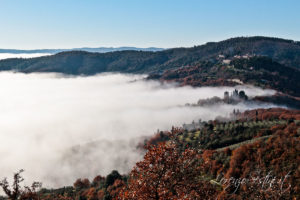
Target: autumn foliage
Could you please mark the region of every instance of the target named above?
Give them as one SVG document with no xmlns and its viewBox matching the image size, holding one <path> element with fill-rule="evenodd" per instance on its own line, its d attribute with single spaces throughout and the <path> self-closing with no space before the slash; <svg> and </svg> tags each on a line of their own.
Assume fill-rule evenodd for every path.
<svg viewBox="0 0 300 200">
<path fill-rule="evenodd" d="M 117 199 L 203 199 L 201 198 L 209 199 L 213 199 L 215 192 L 215 188 L 209 184 L 201 177 L 202 171 L 200 161 L 200 154 L 196 151 L 188 149 L 181 153 L 178 148 L 173 144 L 160 143 L 159 145 L 149 147 L 143 161 L 137 163 L 135 168 L 131 172 L 127 187 L 123 190 L 121 196 Z"/>
</svg>

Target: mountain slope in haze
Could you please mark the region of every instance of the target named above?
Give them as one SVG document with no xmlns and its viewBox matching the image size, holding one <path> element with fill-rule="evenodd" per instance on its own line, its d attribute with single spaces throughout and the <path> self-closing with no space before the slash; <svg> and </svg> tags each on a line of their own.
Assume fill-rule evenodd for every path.
<svg viewBox="0 0 300 200">
<path fill-rule="evenodd" d="M 11 49 L 0 49 L 0 53 L 5 53 L 20 54 L 29 53 L 27 54 L 36 53 L 45 53 L 54 54 L 67 51 L 84 51 L 96 53 L 104 53 L 118 51 L 134 50 L 135 51 L 151 51 L 155 52 L 156 51 L 160 51 L 164 50 L 163 48 L 159 48 L 153 47 L 146 48 L 128 47 L 101 47 L 95 48 L 83 47 L 83 48 L 63 49 L 37 49 L 31 50 Z"/>
<path fill-rule="evenodd" d="M 8 59 L 0 61 L 0 70 L 15 70 L 28 73 L 33 72 L 58 72 L 79 75 L 79 74 L 90 75 L 102 72 L 115 72 L 138 73 L 162 72 L 168 69 L 173 69 L 196 64 L 201 61 L 209 60 L 215 63 L 217 56 L 222 55 L 226 58 L 231 58 L 236 55 L 243 55 L 247 54 L 271 57 L 273 60 L 290 67 L 300 68 L 300 42 L 275 38 L 261 37 L 238 37 L 219 42 L 211 42 L 204 45 L 187 48 L 177 48 L 154 52 L 134 51 L 121 51 L 105 53 L 90 53 L 82 51 L 78 51 L 64 52 L 51 56 L 28 59 Z"/>
</svg>

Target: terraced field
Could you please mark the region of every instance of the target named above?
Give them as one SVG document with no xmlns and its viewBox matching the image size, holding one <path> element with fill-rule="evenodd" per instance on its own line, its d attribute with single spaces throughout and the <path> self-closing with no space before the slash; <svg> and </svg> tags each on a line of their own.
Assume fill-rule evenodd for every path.
<svg viewBox="0 0 300 200">
<path fill-rule="evenodd" d="M 201 129 L 190 131 L 185 130 L 182 132 L 177 134 L 176 141 L 178 143 L 184 148 L 188 146 L 189 147 L 204 149 L 218 149 L 226 147 L 247 141 L 250 141 L 255 138 L 267 136 L 271 134 L 270 128 L 277 125 L 283 125 L 289 122 L 286 120 L 265 120 L 261 121 L 251 120 L 253 121 L 239 122 L 234 121 L 228 122 L 212 122 L 208 123 Z"/>
</svg>

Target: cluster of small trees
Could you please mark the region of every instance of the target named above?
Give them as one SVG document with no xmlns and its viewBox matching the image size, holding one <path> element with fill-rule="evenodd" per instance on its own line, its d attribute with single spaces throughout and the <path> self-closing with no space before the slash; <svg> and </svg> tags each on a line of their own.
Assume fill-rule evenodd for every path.
<svg viewBox="0 0 300 200">
<path fill-rule="evenodd" d="M 249 121 L 239 120 L 227 122 L 214 121 L 206 122 L 204 123 L 204 127 L 198 130 L 192 131 L 182 130 L 178 132 L 175 138 L 179 145 L 180 146 L 184 147 L 188 146 L 192 148 L 210 149 L 214 149 L 221 148 L 238 143 L 248 140 L 250 140 L 256 137 L 264 136 L 272 134 L 271 128 L 276 125 L 288 123 L 288 120 L 280 120 L 250 120 Z"/>
</svg>

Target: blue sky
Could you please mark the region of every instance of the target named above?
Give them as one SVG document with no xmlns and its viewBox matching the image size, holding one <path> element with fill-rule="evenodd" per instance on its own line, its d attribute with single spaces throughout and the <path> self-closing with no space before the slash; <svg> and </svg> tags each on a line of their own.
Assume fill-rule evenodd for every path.
<svg viewBox="0 0 300 200">
<path fill-rule="evenodd" d="M 300 41 L 300 0 L 294 0 L 0 0 L 0 48 L 12 48 L 25 49 L 50 48 L 97 47 L 101 46 L 112 47 L 126 46 L 149 47 L 173 47 L 198 45 L 211 41 L 218 41 L 237 36 L 249 36 L 258 35 L 279 37 Z"/>
</svg>

